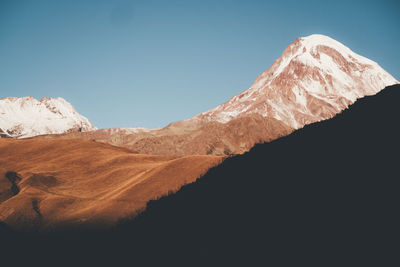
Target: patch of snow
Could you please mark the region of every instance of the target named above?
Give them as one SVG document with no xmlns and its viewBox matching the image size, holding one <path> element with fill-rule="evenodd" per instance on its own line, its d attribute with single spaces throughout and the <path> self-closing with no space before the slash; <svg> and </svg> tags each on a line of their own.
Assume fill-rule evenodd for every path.
<svg viewBox="0 0 400 267">
<path fill-rule="evenodd" d="M 296 86 L 292 88 L 292 92 L 295 94 L 296 98 L 296 102 L 305 107 L 307 106 L 307 99 L 306 97 L 297 86 Z"/>
</svg>

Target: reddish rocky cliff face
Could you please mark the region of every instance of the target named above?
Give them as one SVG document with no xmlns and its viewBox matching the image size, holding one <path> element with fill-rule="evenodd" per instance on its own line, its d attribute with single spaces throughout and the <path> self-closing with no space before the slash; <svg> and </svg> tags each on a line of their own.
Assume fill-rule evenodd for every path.
<svg viewBox="0 0 400 267">
<path fill-rule="evenodd" d="M 128 147 L 140 153 L 150 154 L 177 155 L 191 155 L 195 154 L 208 155 L 223 155 L 240 154 L 250 150 L 256 144 L 270 141 L 289 134 L 292 132 L 292 128 L 277 120 L 272 118 L 265 118 L 257 114 L 253 114 L 232 120 L 227 123 L 213 122 L 206 123 L 197 129 L 183 134 L 175 134 L 159 136 L 149 136 L 141 139 Z"/>
</svg>

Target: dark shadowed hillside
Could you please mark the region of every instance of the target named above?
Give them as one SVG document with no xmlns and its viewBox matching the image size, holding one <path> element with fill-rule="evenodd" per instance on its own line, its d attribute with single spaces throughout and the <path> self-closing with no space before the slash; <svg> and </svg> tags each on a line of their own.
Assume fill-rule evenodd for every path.
<svg viewBox="0 0 400 267">
<path fill-rule="evenodd" d="M 375 96 L 363 98 L 341 114 L 330 120 L 310 125 L 288 136 L 263 145 L 258 145 L 246 154 L 227 159 L 195 183 L 185 186 L 177 193 L 150 203 L 148 209 L 134 221 L 126 222 L 107 232 L 61 232 L 51 235 L 15 234 L 4 228 L 2 235 L 7 237 L 2 243 L 8 248 L 1 250 L 8 256 L 14 255 L 15 262 L 66 263 L 82 265 L 87 263 L 94 267 L 98 263 L 115 264 L 126 260 L 130 266 L 143 266 L 147 265 L 172 266 L 180 263 L 186 266 L 344 266 L 399 266 L 399 220 L 398 211 L 400 203 L 399 147 L 399 117 L 400 85 L 387 88 Z"/>
</svg>

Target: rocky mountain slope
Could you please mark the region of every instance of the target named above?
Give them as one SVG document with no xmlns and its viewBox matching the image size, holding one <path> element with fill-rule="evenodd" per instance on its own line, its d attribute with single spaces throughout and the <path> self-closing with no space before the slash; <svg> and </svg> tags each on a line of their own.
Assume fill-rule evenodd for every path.
<svg viewBox="0 0 400 267">
<path fill-rule="evenodd" d="M 226 123 L 214 122 L 208 122 L 198 126 L 189 125 L 185 123 L 181 125 L 177 121 L 164 128 L 155 130 L 141 130 L 129 133 L 122 129 L 103 129 L 82 133 L 78 132 L 74 132 L 58 135 L 54 135 L 38 136 L 39 139 L 74 139 L 93 140 L 114 145 L 128 148 L 137 153 L 146 154 L 171 155 L 176 155 L 180 156 L 187 155 L 222 155 L 239 154 L 249 150 L 255 144 L 273 140 L 291 133 L 293 129 L 282 122 L 272 118 L 265 118 L 258 114 L 250 114 L 250 115 L 237 118 Z"/>
<path fill-rule="evenodd" d="M 241 116 L 256 113 L 266 117 L 274 118 L 283 122 L 294 129 L 300 128 L 307 124 L 330 118 L 344 109 L 361 97 L 375 94 L 387 86 L 400 83 L 384 70 L 375 62 L 357 54 L 339 42 L 323 35 L 316 34 L 297 39 L 286 48 L 282 56 L 273 63 L 271 67 L 260 75 L 249 89 L 232 98 L 227 102 L 209 111 L 199 114 L 188 121 L 213 121 L 226 122 Z"/>
<path fill-rule="evenodd" d="M 62 98 L 43 98 L 39 101 L 32 97 L 24 97 L 20 98 L 14 97 L 8 97 L 0 99 L 0 137 L 12 137 L 23 138 L 46 134 L 58 134 L 76 131 L 81 132 L 95 130 L 96 128 L 91 124 L 87 118 L 77 113 L 74 107 L 68 102 Z"/>
</svg>

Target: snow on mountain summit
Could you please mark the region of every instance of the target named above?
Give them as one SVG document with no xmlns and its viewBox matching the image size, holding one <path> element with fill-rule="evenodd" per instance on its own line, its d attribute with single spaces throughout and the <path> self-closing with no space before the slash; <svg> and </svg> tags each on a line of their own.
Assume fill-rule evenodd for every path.
<svg viewBox="0 0 400 267">
<path fill-rule="evenodd" d="M 193 120 L 227 122 L 239 116 L 254 113 L 258 113 L 265 117 L 272 117 L 279 120 L 296 129 L 310 123 L 330 118 L 344 109 L 361 97 L 375 94 L 387 86 L 400 83 L 384 70 L 375 62 L 357 54 L 339 42 L 327 36 L 315 34 L 309 36 L 297 39 L 285 49 L 282 56 L 273 63 L 271 67 L 260 75 L 249 89 L 232 98 L 227 102 L 213 109 L 195 116 Z"/>
<path fill-rule="evenodd" d="M 6 136 L 22 138 L 45 134 L 57 134 L 72 131 L 88 131 L 97 129 L 89 122 L 88 119 L 76 112 L 75 108 L 68 102 L 61 97 L 55 98 L 50 98 L 44 97 L 39 101 L 30 96 L 28 97 L 8 97 L 0 99 L 0 131 Z"/>
</svg>

